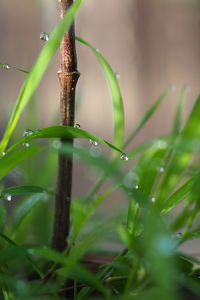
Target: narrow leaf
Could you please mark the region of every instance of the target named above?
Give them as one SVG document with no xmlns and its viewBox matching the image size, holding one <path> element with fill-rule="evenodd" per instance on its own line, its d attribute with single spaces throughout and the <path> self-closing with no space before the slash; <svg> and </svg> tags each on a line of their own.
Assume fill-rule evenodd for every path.
<svg viewBox="0 0 200 300">
<path fill-rule="evenodd" d="M 112 98 L 113 111 L 114 119 L 114 134 L 113 143 L 117 146 L 115 147 L 121 148 L 123 147 L 124 129 L 124 112 L 122 98 L 119 86 L 115 75 L 111 67 L 107 61 L 99 51 L 92 46 L 86 41 L 79 37 L 76 37 L 76 40 L 89 47 L 94 53 L 98 59 L 104 72 L 110 91 Z"/>
</svg>

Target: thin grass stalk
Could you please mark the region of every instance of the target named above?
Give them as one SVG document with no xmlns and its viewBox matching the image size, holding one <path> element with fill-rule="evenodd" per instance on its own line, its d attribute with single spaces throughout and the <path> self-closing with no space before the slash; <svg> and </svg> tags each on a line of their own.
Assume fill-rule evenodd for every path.
<svg viewBox="0 0 200 300">
<path fill-rule="evenodd" d="M 77 61 L 75 43 L 75 34 L 74 23 L 61 41 L 60 50 L 60 70 L 58 71 L 58 75 L 60 86 L 60 124 L 64 126 L 74 126 L 75 91 L 77 82 L 80 74 L 77 70 Z M 59 154 L 58 163 L 58 169 L 57 190 L 55 202 L 54 227 L 53 230 L 52 247 L 59 251 L 63 251 L 67 245 L 67 238 L 69 233 L 70 221 L 70 205 L 71 201 L 72 179 L 72 159 Z M 73 0 L 58 0 L 59 4 L 59 10 L 60 18 L 62 19 L 64 15 L 73 3 Z M 60 142 L 73 144 L 73 139 L 62 139 Z"/>
</svg>

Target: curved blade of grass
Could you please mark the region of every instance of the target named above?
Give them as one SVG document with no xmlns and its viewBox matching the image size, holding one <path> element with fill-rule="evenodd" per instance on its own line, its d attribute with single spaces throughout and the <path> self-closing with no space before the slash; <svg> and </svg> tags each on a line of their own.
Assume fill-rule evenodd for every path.
<svg viewBox="0 0 200 300">
<path fill-rule="evenodd" d="M 126 141 L 124 145 L 124 148 L 131 142 L 141 129 L 155 112 L 164 100 L 168 95 L 171 90 L 170 86 L 158 99 L 147 111 L 138 123 L 136 127 L 133 131 L 129 136 Z"/>
<path fill-rule="evenodd" d="M 11 195 L 12 197 L 25 195 L 33 193 L 34 194 L 42 193 L 46 193 L 48 191 L 38 186 L 15 186 L 3 190 L 0 195 L 0 199 L 5 199 L 6 195 Z"/>
<path fill-rule="evenodd" d="M 121 153 L 122 153 L 122 151 L 113 145 L 101 138 L 89 132 L 76 128 L 69 126 L 54 126 L 50 127 L 44 128 L 20 140 L 10 148 L 7 152 L 8 153 L 19 145 L 32 140 L 34 139 L 45 138 L 70 138 L 68 139 L 74 138 L 87 139 L 91 139 L 101 143 Z"/>
<path fill-rule="evenodd" d="M 0 179 L 4 177 L 7 173 L 23 161 L 28 158 L 34 155 L 36 155 L 40 153 L 42 149 L 42 147 L 37 145 L 32 145 L 32 147 L 28 148 L 23 148 L 23 147 L 16 149 L 0 158 Z"/>
<path fill-rule="evenodd" d="M 46 198 L 46 193 L 40 193 L 29 197 L 21 204 L 16 208 L 13 214 L 12 221 L 12 229 L 13 227 L 12 234 L 13 234 L 26 216 L 27 216 L 36 205 L 45 198 Z"/>
<path fill-rule="evenodd" d="M 190 193 L 192 187 L 194 183 L 194 178 L 192 178 L 185 183 L 169 197 L 161 212 L 162 214 L 166 214 L 168 212 L 172 209 L 191 194 Z"/>
<path fill-rule="evenodd" d="M 11 116 L 4 135 L 2 140 L 0 144 L 0 156 L 8 144 L 8 142 L 10 137 L 12 133 L 15 128 L 21 113 L 37 88 L 42 78 L 42 77 L 59 46 L 60 42 L 62 38 L 66 32 L 70 27 L 73 21 L 74 17 L 83 1 L 84 0 L 77 0 L 68 10 L 65 16 L 60 22 L 52 34 L 49 40 L 43 48 L 34 66 L 25 81 L 20 92 L 16 105 Z"/>
<path fill-rule="evenodd" d="M 0 61 L 0 65 L 2 66 L 7 65 L 9 66 L 9 68 L 15 69 L 21 72 L 28 74 L 30 72 L 24 69 L 20 68 L 19 68 L 15 66 L 9 65 L 11 64 L 1 63 Z"/>
<path fill-rule="evenodd" d="M 76 40 L 89 47 L 94 53 L 98 59 L 101 65 L 105 75 L 110 91 L 112 98 L 113 107 L 114 123 L 114 132 L 113 143 L 117 146 L 115 147 L 121 148 L 123 147 L 124 129 L 124 112 L 122 98 L 119 86 L 115 75 L 111 67 L 107 61 L 103 56 L 101 53 L 86 41 L 79 37 L 76 37 Z"/>
</svg>

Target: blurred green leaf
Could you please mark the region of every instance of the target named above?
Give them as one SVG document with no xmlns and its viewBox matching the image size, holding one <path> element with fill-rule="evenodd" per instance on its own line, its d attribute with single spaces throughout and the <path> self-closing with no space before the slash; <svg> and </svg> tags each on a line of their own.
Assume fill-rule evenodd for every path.
<svg viewBox="0 0 200 300">
<path fill-rule="evenodd" d="M 178 102 L 175 116 L 173 126 L 172 132 L 172 136 L 177 136 L 180 132 L 181 128 L 181 124 L 184 108 L 185 101 L 186 95 L 186 87 L 183 87 L 180 93 L 179 99 Z"/>
<path fill-rule="evenodd" d="M 44 200 L 47 196 L 47 194 L 45 193 L 38 193 L 25 199 L 25 201 L 19 205 L 18 206 L 15 210 L 13 214 L 12 221 L 12 232 L 14 233 L 17 229 L 20 224 L 27 215 L 40 201 Z"/>
<path fill-rule="evenodd" d="M 16 149 L 6 154 L 0 158 L 0 179 L 4 177 L 7 173 L 23 161 L 28 158 L 34 155 L 36 155 L 40 153 L 42 149 L 42 147 L 38 145 L 32 145 L 32 147 L 28 148 L 21 147 Z"/>
<path fill-rule="evenodd" d="M 68 270 L 65 273 L 65 268 L 61 268 L 56 272 L 60 275 L 65 277 L 66 274 L 67 276 L 67 277 L 71 279 L 76 280 L 81 283 L 83 283 L 89 286 L 94 288 L 98 291 L 105 295 L 107 294 L 107 289 L 106 289 L 98 278 L 99 277 L 94 276 L 94 274 L 90 271 L 85 268 L 79 264 L 77 264 L 75 268 L 69 273 Z"/>
</svg>

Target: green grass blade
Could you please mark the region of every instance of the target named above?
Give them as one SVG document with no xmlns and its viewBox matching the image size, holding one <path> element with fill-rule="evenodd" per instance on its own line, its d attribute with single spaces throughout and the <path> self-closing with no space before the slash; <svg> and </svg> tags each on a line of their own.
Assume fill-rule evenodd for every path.
<svg viewBox="0 0 200 300">
<path fill-rule="evenodd" d="M 147 111 L 141 119 L 134 130 L 133 131 L 129 136 L 126 141 L 124 145 L 124 148 L 130 143 L 142 128 L 146 123 L 159 107 L 164 100 L 167 96 L 171 90 L 170 86 L 158 99 Z"/>
<path fill-rule="evenodd" d="M 73 21 L 74 17 L 83 1 L 84 0 L 77 0 L 69 9 L 64 17 L 60 22 L 52 34 L 49 40 L 44 47 L 41 52 L 34 66 L 29 74 L 26 79 L 24 83 L 18 98 L 17 102 L 10 119 L 6 130 L 2 140 L 0 144 L 0 156 L 8 144 L 8 142 L 10 137 L 17 124 L 20 115 L 33 94 L 37 88 L 42 78 L 44 73 L 58 48 L 61 40 L 64 35 L 69 28 Z"/>
<path fill-rule="evenodd" d="M 41 194 L 36 194 L 26 199 L 25 200 L 25 201 L 16 208 L 13 214 L 12 221 L 12 234 L 16 231 L 18 227 L 24 219 L 31 211 L 32 209 L 36 207 L 37 204 L 45 198 L 46 198 L 46 193 L 39 193 Z"/>
<path fill-rule="evenodd" d="M 7 152 L 8 153 L 15 148 L 20 145 L 26 142 L 28 142 L 34 139 L 45 138 L 70 138 L 68 139 L 74 138 L 87 139 L 91 139 L 101 143 L 121 153 L 123 152 L 120 149 L 106 141 L 99 137 L 89 132 L 69 126 L 51 126 L 53 127 L 44 128 L 20 140 L 10 148 Z"/>
<path fill-rule="evenodd" d="M 76 40 L 89 47 L 94 53 L 98 59 L 101 65 L 105 75 L 110 91 L 112 98 L 113 107 L 114 123 L 114 133 L 113 142 L 116 147 L 121 148 L 123 147 L 124 129 L 124 112 L 122 98 L 119 86 L 115 75 L 111 67 L 101 53 L 100 53 L 92 46 L 87 42 L 81 38 L 76 36 Z"/>
<path fill-rule="evenodd" d="M 5 199 L 6 197 L 6 195 L 10 195 L 11 197 L 20 196 L 24 196 L 28 194 L 33 194 L 44 193 L 48 192 L 46 190 L 38 186 L 15 186 L 3 190 L 0 195 L 0 199 Z"/>
<path fill-rule="evenodd" d="M 181 122 L 184 108 L 186 96 L 186 87 L 183 87 L 180 93 L 179 99 L 178 102 L 175 116 L 174 121 L 172 132 L 173 137 L 174 136 L 176 136 L 180 133 L 181 127 Z"/>
<path fill-rule="evenodd" d="M 165 214 L 175 207 L 177 205 L 182 201 L 188 197 L 190 195 L 191 189 L 194 183 L 194 178 L 192 178 L 185 183 L 169 197 L 164 206 L 161 213 L 164 214 Z"/>
</svg>

